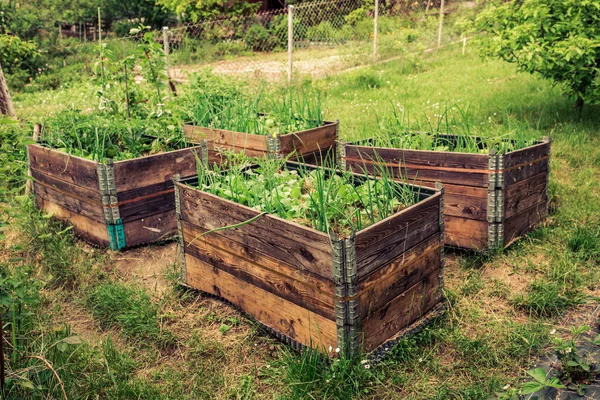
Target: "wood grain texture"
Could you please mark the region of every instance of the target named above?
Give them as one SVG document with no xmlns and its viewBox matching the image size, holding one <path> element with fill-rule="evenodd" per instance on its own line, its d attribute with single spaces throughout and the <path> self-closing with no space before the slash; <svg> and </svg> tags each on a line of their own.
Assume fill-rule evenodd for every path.
<svg viewBox="0 0 600 400">
<path fill-rule="evenodd" d="M 56 218 L 68 224 L 73 226 L 74 234 L 85 241 L 101 247 L 109 247 L 108 233 L 106 224 L 89 218 L 81 214 L 74 212 L 55 203 L 47 200 L 40 196 L 36 196 L 36 203 L 38 207 L 48 213 L 50 213 Z"/>
<path fill-rule="evenodd" d="M 307 346 L 325 348 L 337 346 L 337 332 L 335 322 L 321 316 L 256 286 L 187 254 L 186 259 L 187 282 L 190 286 L 225 299 L 241 309 L 265 325 Z"/>
<path fill-rule="evenodd" d="M 521 164 L 527 163 L 531 163 L 542 158 L 549 156 L 551 148 L 550 142 L 542 142 L 526 148 L 510 152 L 504 155 L 503 158 L 504 158 L 503 162 L 504 170 Z"/>
<path fill-rule="evenodd" d="M 545 174 L 549 172 L 549 159 L 545 158 L 529 164 L 520 164 L 520 166 L 516 168 L 509 169 L 505 169 L 504 178 L 505 186 L 508 186 L 539 174 Z"/>
<path fill-rule="evenodd" d="M 135 199 L 125 200 L 125 201 L 118 197 L 120 216 L 123 222 L 127 222 L 145 218 L 157 214 L 166 212 L 175 209 L 175 198 L 173 189 L 168 189 L 163 191 Z"/>
<path fill-rule="evenodd" d="M 47 202 L 53 203 L 68 210 L 72 213 L 81 215 L 92 220 L 102 223 L 104 223 L 105 219 L 102 205 L 84 198 L 77 198 L 55 189 L 51 187 L 36 181 L 34 181 L 34 190 L 36 197 L 42 198 Z"/>
<path fill-rule="evenodd" d="M 325 122 L 323 126 L 298 132 L 285 134 L 280 137 L 281 154 L 286 155 L 293 153 L 299 154 L 308 154 L 321 151 L 325 151 L 330 148 L 336 146 L 338 127 L 338 122 Z"/>
<path fill-rule="evenodd" d="M 43 147 L 37 144 L 28 144 L 29 161 L 31 170 L 38 172 L 59 180 L 92 190 L 99 189 L 99 184 L 97 172 L 97 163 L 93 161 L 70 155 L 66 153 Z"/>
<path fill-rule="evenodd" d="M 373 273 L 359 280 L 358 296 L 359 314 L 361 319 L 365 318 L 371 313 L 375 312 L 390 301 L 405 292 L 411 287 L 421 281 L 432 272 L 441 268 L 441 249 L 443 245 L 440 241 L 440 234 L 434 234 Z"/>
<path fill-rule="evenodd" d="M 488 244 L 488 222 L 447 215 L 444 216 L 445 228 L 444 234 L 446 245 L 477 250 L 483 250 L 487 248 Z"/>
<path fill-rule="evenodd" d="M 334 304 L 334 292 L 333 283 L 317 276 L 297 269 L 289 265 L 284 261 L 260 254 L 244 247 L 222 235 L 216 233 L 198 237 L 207 230 L 200 229 L 187 222 L 181 221 L 186 253 L 210 265 L 226 272 L 242 280 L 333 321 L 335 321 Z"/>
<path fill-rule="evenodd" d="M 546 200 L 520 212 L 505 220 L 504 223 L 504 242 L 506 247 L 522 236 L 534 229 L 542 221 L 546 218 L 547 214 L 547 200 Z"/>
<path fill-rule="evenodd" d="M 441 193 L 438 192 L 430 197 L 396 214 L 366 228 L 356 233 L 356 262 L 359 279 L 373 272 L 378 268 L 399 256 L 421 241 L 437 232 L 440 232 L 439 207 Z"/>
<path fill-rule="evenodd" d="M 138 219 L 125 222 L 123 225 L 127 247 L 130 247 L 162 241 L 170 240 L 174 238 L 177 232 L 177 224 L 174 206 L 171 210 L 154 214 Z"/>
<path fill-rule="evenodd" d="M 547 181 L 548 177 L 546 173 L 542 173 L 520 181 L 507 187 L 504 195 L 505 199 L 504 217 L 508 218 L 540 203 L 542 203 L 548 200 L 547 191 Z"/>
<path fill-rule="evenodd" d="M 68 194 L 74 198 L 82 200 L 92 204 L 96 204 L 102 206 L 101 196 L 98 186 L 90 188 L 81 186 L 58 179 L 37 170 L 31 170 L 31 175 L 35 181 L 46 186 L 49 186 L 61 192 Z"/>
<path fill-rule="evenodd" d="M 266 214 L 251 223 L 244 224 L 234 229 L 227 229 L 227 237 L 258 252 L 284 260 L 297 269 L 311 272 L 329 280 L 333 280 L 331 258 L 332 251 L 329 236 L 323 233 L 277 217 L 272 215 Z M 210 230 L 245 222 L 259 215 L 258 211 L 236 203 L 195 189 L 179 183 L 181 206 L 181 219 L 204 229 Z"/>
<path fill-rule="evenodd" d="M 358 173 L 377 173 L 377 169 L 373 167 L 373 164 L 384 166 L 398 179 L 410 181 L 414 180 L 436 182 L 478 187 L 488 187 L 488 155 L 462 153 L 393 149 L 345 145 L 346 154 L 345 159 L 349 168 Z"/>
<path fill-rule="evenodd" d="M 197 174 L 196 161 L 197 157 L 201 157 L 201 147 L 193 147 L 129 160 L 118 161 L 114 163 L 115 182 L 117 190 L 117 195 L 122 192 L 126 192 L 146 186 L 154 185 L 166 182 L 170 182 L 175 174 L 179 174 L 183 178 L 190 177 Z"/>
<path fill-rule="evenodd" d="M 376 348 L 398 332 L 412 323 L 428 312 L 431 309 L 440 301 L 440 270 L 436 269 L 422 280 L 397 297 L 393 299 L 377 310 L 361 320 L 360 326 L 360 330 L 362 337 L 362 345 L 365 350 L 369 351 Z"/>
<path fill-rule="evenodd" d="M 267 141 L 267 136 L 254 134 L 230 131 L 226 130 L 188 125 L 184 125 L 184 133 L 187 139 L 196 142 L 206 140 L 210 150 L 211 149 L 221 148 L 229 150 L 238 150 L 259 152 L 265 154 L 268 152 Z"/>
</svg>

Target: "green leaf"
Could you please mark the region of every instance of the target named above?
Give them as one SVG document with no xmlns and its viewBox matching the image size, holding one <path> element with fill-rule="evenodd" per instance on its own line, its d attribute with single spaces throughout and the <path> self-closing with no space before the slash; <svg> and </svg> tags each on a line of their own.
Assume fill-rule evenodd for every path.
<svg viewBox="0 0 600 400">
<path fill-rule="evenodd" d="M 545 385 L 535 382 L 527 382 L 522 386 L 521 393 L 522 394 L 529 394 L 537 392 L 543 389 L 544 389 Z"/>
<path fill-rule="evenodd" d="M 534 378 L 537 382 L 542 383 L 542 384 L 546 382 L 547 378 L 546 377 L 546 371 L 542 368 L 537 368 L 527 371 L 527 374 Z"/>
</svg>

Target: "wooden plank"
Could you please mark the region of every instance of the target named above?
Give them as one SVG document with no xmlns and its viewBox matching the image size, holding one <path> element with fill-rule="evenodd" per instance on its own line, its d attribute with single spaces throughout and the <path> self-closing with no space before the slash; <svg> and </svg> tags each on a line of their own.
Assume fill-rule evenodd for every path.
<svg viewBox="0 0 600 400">
<path fill-rule="evenodd" d="M 260 252 L 286 261 L 296 268 L 314 273 L 329 280 L 333 280 L 331 258 L 332 251 L 329 236 L 323 233 L 280 218 L 273 215 L 266 214 L 254 221 L 235 228 L 227 230 L 227 237 L 243 245 L 248 246 Z M 181 208 L 181 219 L 203 228 L 210 230 L 245 222 L 257 216 L 261 213 L 250 208 L 179 183 L 177 185 L 180 190 Z"/>
<path fill-rule="evenodd" d="M 320 151 L 325 151 L 331 147 L 336 146 L 338 127 L 338 122 L 325 122 L 323 126 L 298 132 L 285 134 L 280 137 L 281 154 L 286 155 L 293 153 L 300 154 L 307 154 Z"/>
<path fill-rule="evenodd" d="M 267 153 L 267 136 L 262 135 L 231 131 L 204 127 L 199 127 L 191 125 L 184 125 L 184 133 L 187 139 L 196 142 L 206 140 L 208 145 L 233 150 L 251 150 L 263 152 Z"/>
<path fill-rule="evenodd" d="M 146 186 L 153 185 L 164 182 L 168 182 L 172 180 L 174 174 L 180 174 L 181 178 L 191 177 L 197 174 L 196 161 L 196 156 L 201 157 L 201 147 L 190 148 L 152 155 L 129 160 L 118 161 L 114 163 L 115 182 L 117 190 L 117 194 Z"/>
<path fill-rule="evenodd" d="M 488 196 L 488 188 L 467 186 L 461 185 L 456 185 L 445 183 L 444 182 L 445 200 L 447 195 L 457 195 L 478 198 L 487 200 Z M 420 179 L 415 180 L 408 182 L 418 186 L 422 186 L 430 188 L 435 188 L 436 182 L 431 181 L 427 181 Z"/>
<path fill-rule="evenodd" d="M 361 320 L 360 331 L 363 336 L 363 340 L 362 345 L 365 351 L 370 351 L 376 348 L 398 332 L 415 321 L 435 306 L 440 300 L 440 270 L 436 269 L 421 281 L 410 288 L 399 296 L 393 299 L 367 317 Z"/>
<path fill-rule="evenodd" d="M 337 347 L 337 332 L 335 322 L 321 316 L 249 283 L 230 274 L 195 258 L 189 254 L 185 256 L 186 262 L 187 284 L 196 289 L 224 298 L 265 325 L 304 345 L 322 348 Z"/>
<path fill-rule="evenodd" d="M 331 320 L 335 320 L 333 283 L 306 272 L 298 270 L 287 264 L 282 260 L 278 260 L 249 251 L 239 244 L 217 234 L 208 235 L 198 238 L 198 236 L 207 231 L 198 228 L 189 223 L 181 221 L 185 246 L 185 252 L 206 263 L 222 270 L 242 280 L 287 300 Z"/>
<path fill-rule="evenodd" d="M 422 242 L 375 272 L 359 280 L 358 298 L 359 314 L 361 319 L 376 311 L 394 298 L 400 295 L 434 271 L 441 268 L 441 244 L 439 234 L 435 234 Z"/>
<path fill-rule="evenodd" d="M 174 208 L 171 210 L 155 214 L 136 220 L 125 222 L 123 225 L 127 247 L 131 247 L 146 244 L 173 239 L 177 231 L 177 222 Z"/>
<path fill-rule="evenodd" d="M 452 152 L 419 150 L 397 149 L 390 148 L 363 146 L 359 146 L 348 144 L 345 147 L 347 157 L 351 159 L 380 162 L 379 161 L 391 162 L 396 165 L 400 164 L 405 165 L 415 166 L 415 168 L 423 167 L 434 168 L 442 170 L 445 168 L 449 170 L 465 170 L 465 173 L 471 173 L 471 170 L 480 170 L 487 171 L 489 166 L 489 154 L 483 154 Z"/>
<path fill-rule="evenodd" d="M 481 250 L 485 249 L 488 245 L 488 225 L 487 221 L 482 221 L 453 216 L 444 215 L 445 229 L 444 233 L 445 237 L 445 244 L 452 246 L 470 249 Z"/>
<path fill-rule="evenodd" d="M 75 184 L 60 180 L 36 170 L 31 170 L 31 176 L 40 184 L 51 187 L 60 192 L 67 194 L 76 199 L 88 202 L 90 204 L 96 204 L 102 207 L 101 195 L 99 191 L 99 187 L 90 188 L 81 186 Z"/>
<path fill-rule="evenodd" d="M 529 178 L 536 175 L 544 173 L 548 173 L 549 169 L 549 159 L 545 158 L 531 164 L 521 165 L 517 167 L 512 167 L 512 169 L 504 170 L 504 177 L 505 187 L 521 181 Z"/>
<path fill-rule="evenodd" d="M 542 173 L 526 179 L 511 185 L 506 188 L 504 198 L 504 217 L 509 218 L 516 214 L 537 204 L 547 201 L 548 198 L 547 193 L 547 173 Z"/>
<path fill-rule="evenodd" d="M 416 244 L 440 230 L 439 212 L 440 192 L 394 215 L 368 227 L 356 233 L 356 256 L 357 272 L 359 277 L 365 276 L 382 265 L 402 254 Z"/>
<path fill-rule="evenodd" d="M 101 223 L 67 209 L 55 203 L 48 201 L 40 196 L 36 196 L 36 203 L 38 207 L 48 213 L 50 213 L 56 218 L 64 222 L 73 226 L 74 233 L 83 240 L 101 247 L 109 247 L 108 232 L 105 223 Z"/>
<path fill-rule="evenodd" d="M 36 144 L 29 144 L 28 148 L 30 168 L 34 171 L 47 175 L 62 181 L 91 189 L 99 188 L 99 184 L 97 172 L 97 164 L 96 162 L 55 150 L 46 148 Z"/>
<path fill-rule="evenodd" d="M 505 246 L 509 245 L 519 238 L 535 228 L 538 224 L 546 218 L 547 214 L 547 201 L 535 205 L 516 214 L 504 221 L 504 242 Z"/>
<path fill-rule="evenodd" d="M 444 215 L 453 216 L 483 221 L 487 221 L 487 198 L 483 198 L 466 196 L 449 193 L 444 193 Z"/>
<path fill-rule="evenodd" d="M 510 152 L 504 155 L 503 166 L 505 169 L 510 168 L 517 165 L 535 162 L 535 161 L 549 156 L 551 148 L 550 142 L 542 142 L 526 148 Z"/>
<path fill-rule="evenodd" d="M 419 181 L 440 182 L 444 184 L 451 184 L 477 187 L 481 188 L 488 187 L 488 178 L 489 172 L 482 170 L 441 169 L 440 167 L 430 167 L 420 166 L 415 164 L 409 165 L 392 161 L 375 162 L 366 160 L 355 159 L 346 157 L 346 164 L 348 168 L 357 173 L 371 175 L 380 175 L 382 165 L 386 167 L 388 172 L 396 179 L 406 181 Z"/>
<path fill-rule="evenodd" d="M 45 201 L 56 204 L 68 210 L 73 213 L 81 215 L 97 222 L 104 223 L 105 219 L 102 205 L 97 203 L 90 203 L 88 199 L 76 198 L 65 193 L 35 181 L 34 184 L 34 191 L 36 196 L 44 199 Z"/>
<path fill-rule="evenodd" d="M 167 190 L 149 195 L 145 197 L 123 201 L 119 197 L 119 210 L 120 216 L 123 222 L 127 222 L 136 220 L 160 213 L 166 212 L 175 209 L 175 198 L 173 189 L 167 189 Z"/>
</svg>

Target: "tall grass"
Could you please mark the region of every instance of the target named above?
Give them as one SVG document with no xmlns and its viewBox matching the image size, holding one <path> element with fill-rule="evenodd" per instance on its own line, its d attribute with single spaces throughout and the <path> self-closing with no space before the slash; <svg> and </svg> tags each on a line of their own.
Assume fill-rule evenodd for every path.
<svg viewBox="0 0 600 400">
<path fill-rule="evenodd" d="M 321 95 L 320 91 L 299 89 L 294 87 L 290 87 L 273 93 L 269 93 L 262 89 L 253 95 L 247 93 L 230 90 L 217 91 L 209 89 L 197 88 L 188 93 L 184 113 L 189 121 L 198 126 L 261 135 L 285 134 L 322 126 L 324 121 Z"/>
<path fill-rule="evenodd" d="M 184 148 L 188 145 L 181 129 L 181 125 L 176 119 L 168 117 L 160 119 L 136 119 L 128 120 L 115 116 L 108 116 L 100 114 L 94 114 L 88 115 L 78 111 L 66 111 L 46 120 L 43 129 L 43 144 L 67 153 L 97 161 L 103 161 L 109 158 L 117 160 L 131 159 L 146 155 Z"/>
<path fill-rule="evenodd" d="M 538 140 L 531 131 L 516 123 L 507 115 L 508 130 L 503 131 L 495 127 L 487 125 L 485 130 L 475 129 L 469 107 L 456 104 L 448 106 L 432 119 L 426 115 L 425 122 L 411 121 L 409 112 L 392 105 L 391 112 L 377 120 L 378 129 L 369 143 L 377 147 L 472 153 L 488 153 L 492 150 L 498 153 L 504 153 L 525 148 L 534 144 Z"/>
</svg>

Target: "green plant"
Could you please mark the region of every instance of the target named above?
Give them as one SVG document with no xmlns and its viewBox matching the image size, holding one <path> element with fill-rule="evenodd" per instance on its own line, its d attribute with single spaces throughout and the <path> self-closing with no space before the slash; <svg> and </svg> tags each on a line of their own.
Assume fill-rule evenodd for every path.
<svg viewBox="0 0 600 400">
<path fill-rule="evenodd" d="M 359 230 L 415 203 L 417 196 L 410 187 L 395 183 L 388 171 L 381 171 L 379 179 L 368 178 L 363 182 L 355 181 L 351 174 L 319 169 L 309 170 L 301 166 L 297 170 L 285 168 L 284 160 L 252 160 L 258 164 L 257 168 L 244 168 L 233 162 L 229 163 L 229 170 L 212 172 L 200 167 L 198 172 L 199 180 L 198 186 L 202 190 L 248 206 L 265 213 L 273 213 L 283 218 L 303 224 L 324 232 L 335 232 L 340 235 L 347 235 L 352 230 Z"/>
<path fill-rule="evenodd" d="M 187 142 L 180 128 L 180 122 L 169 114 L 165 113 L 159 117 L 155 115 L 148 119 L 127 119 L 115 116 L 109 118 L 105 115 L 100 113 L 88 115 L 78 111 L 74 110 L 61 113 L 45 121 L 43 128 L 43 144 L 49 147 L 81 157 L 97 161 L 104 161 L 108 159 L 122 160 L 135 158 L 146 155 L 184 148 L 188 146 Z"/>
<path fill-rule="evenodd" d="M 572 326 L 570 330 L 571 336 L 569 339 L 565 340 L 561 338 L 556 338 L 554 351 L 558 359 L 561 363 L 561 375 L 563 382 L 569 385 L 573 384 L 575 385 L 587 383 L 598 374 L 598 367 L 594 360 L 584 356 L 578 348 L 577 342 L 583 334 L 590 330 L 590 326 L 583 325 L 576 328 Z"/>
<path fill-rule="evenodd" d="M 557 282 L 544 280 L 536 280 L 529 285 L 526 294 L 520 294 L 511 299 L 511 303 L 517 307 L 521 308 L 536 316 L 548 316 L 546 317 L 561 315 L 568 307 L 579 304 L 583 301 L 582 295 L 580 291 L 574 288 L 567 286 L 566 287 Z"/>
<path fill-rule="evenodd" d="M 488 154 L 492 149 L 497 153 L 504 153 L 525 148 L 534 144 L 536 140 L 531 133 L 517 126 L 513 129 L 498 135 L 488 132 L 481 136 L 476 136 L 472 130 L 471 116 L 469 106 L 451 105 L 442 109 L 440 114 L 436 114 L 433 120 L 427 116 L 425 123 L 413 123 L 407 110 L 392 105 L 391 112 L 378 120 L 379 129 L 369 143 L 373 146 L 421 150 L 444 151 Z"/>
<path fill-rule="evenodd" d="M 122 283 L 104 283 L 99 285 L 90 292 L 86 300 L 87 306 L 103 328 L 111 328 L 115 327 L 122 328 L 123 332 L 130 338 L 136 340 L 149 341 L 161 347 L 171 346 L 174 342 L 174 338 L 169 331 L 162 329 L 161 318 L 159 312 L 159 305 L 152 302 L 146 291 L 140 288 Z"/>
<path fill-rule="evenodd" d="M 237 132 L 265 135 L 274 135 L 291 133 L 322 126 L 324 122 L 321 95 L 320 91 L 305 90 L 293 88 L 284 89 L 271 96 L 261 90 L 254 96 L 233 90 L 224 85 L 222 90 L 211 89 L 210 80 L 189 94 L 183 113 L 187 115 L 187 119 L 198 126 L 209 127 Z M 260 112 L 262 107 L 266 108 L 270 113 L 265 115 Z"/>
<path fill-rule="evenodd" d="M 600 13 L 600 2 L 596 0 L 526 0 L 508 2 L 501 5 L 494 4 L 481 13 L 476 20 L 477 28 L 487 31 L 491 34 L 489 39 L 484 41 L 484 53 L 518 65 L 519 70 L 538 73 L 554 82 L 563 84 L 567 93 L 577 99 L 577 106 L 582 107 L 584 103 L 596 104 L 600 103 L 600 83 L 598 79 L 600 60 Z"/>
<path fill-rule="evenodd" d="M 263 52 L 267 52 L 272 51 L 275 47 L 277 43 L 276 39 L 272 37 L 272 36 L 268 29 L 259 23 L 255 23 L 248 29 L 244 37 L 245 44 L 254 51 Z"/>
</svg>

